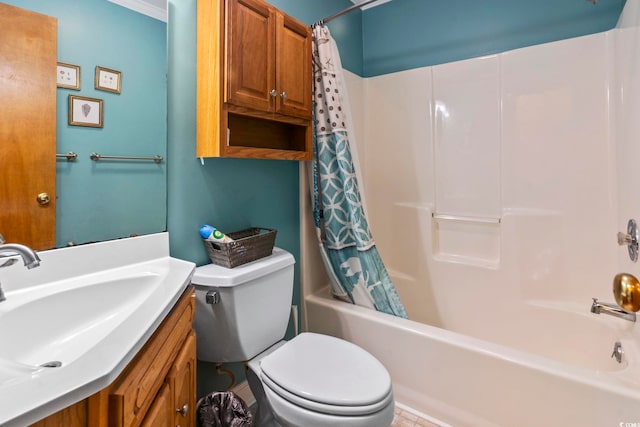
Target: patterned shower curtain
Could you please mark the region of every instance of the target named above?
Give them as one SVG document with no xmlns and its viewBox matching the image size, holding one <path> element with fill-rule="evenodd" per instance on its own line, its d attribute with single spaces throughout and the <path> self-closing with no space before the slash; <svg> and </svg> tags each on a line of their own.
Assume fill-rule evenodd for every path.
<svg viewBox="0 0 640 427">
<path fill-rule="evenodd" d="M 313 32 L 314 112 L 315 118 L 313 176 L 314 220 L 320 244 L 321 253 L 330 278 L 331 290 L 336 297 L 349 302 L 401 317 L 408 317 L 400 299 L 377 250 L 365 216 L 364 205 L 359 189 L 347 131 L 346 109 L 343 100 L 346 95 L 344 91 L 344 78 L 337 46 L 331 36 L 328 28 L 322 25 L 314 25 Z"/>
</svg>

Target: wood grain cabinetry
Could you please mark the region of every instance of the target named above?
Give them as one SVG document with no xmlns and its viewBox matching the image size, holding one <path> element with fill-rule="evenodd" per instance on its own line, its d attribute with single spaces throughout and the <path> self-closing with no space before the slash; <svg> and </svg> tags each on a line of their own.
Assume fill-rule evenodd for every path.
<svg viewBox="0 0 640 427">
<path fill-rule="evenodd" d="M 84 427 L 88 426 L 88 407 L 87 400 L 83 400 L 56 413 L 36 423 L 31 425 L 31 427 Z"/>
<path fill-rule="evenodd" d="M 111 385 L 86 399 L 60 411 L 32 425 L 32 427 L 155 427 L 166 426 L 195 427 L 195 390 L 196 345 L 195 334 L 192 327 L 195 311 L 195 296 L 193 288 L 189 288 L 184 294 L 145 345 Z"/>
<path fill-rule="evenodd" d="M 197 157 L 246 157 L 303 160 L 310 160 L 312 156 L 311 142 L 312 122 L 311 29 L 262 0 L 198 0 L 197 55 Z"/>
</svg>

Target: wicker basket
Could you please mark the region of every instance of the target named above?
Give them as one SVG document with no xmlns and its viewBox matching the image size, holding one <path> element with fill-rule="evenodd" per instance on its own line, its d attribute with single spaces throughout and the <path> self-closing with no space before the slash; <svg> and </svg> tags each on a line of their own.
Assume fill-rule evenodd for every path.
<svg viewBox="0 0 640 427">
<path fill-rule="evenodd" d="M 209 257 L 214 264 L 223 266 L 228 268 L 232 268 L 267 256 L 271 255 L 274 246 L 277 231 L 273 229 L 261 228 L 251 228 L 226 234 L 235 241 L 224 243 L 202 240 L 207 251 Z"/>
</svg>

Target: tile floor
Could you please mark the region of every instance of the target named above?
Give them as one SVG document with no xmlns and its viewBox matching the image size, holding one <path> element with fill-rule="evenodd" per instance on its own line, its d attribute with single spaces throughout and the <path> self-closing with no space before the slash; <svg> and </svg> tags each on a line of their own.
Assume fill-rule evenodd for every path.
<svg viewBox="0 0 640 427">
<path fill-rule="evenodd" d="M 440 427 L 409 412 L 403 410 L 396 407 L 395 412 L 394 418 L 391 427 Z"/>
</svg>

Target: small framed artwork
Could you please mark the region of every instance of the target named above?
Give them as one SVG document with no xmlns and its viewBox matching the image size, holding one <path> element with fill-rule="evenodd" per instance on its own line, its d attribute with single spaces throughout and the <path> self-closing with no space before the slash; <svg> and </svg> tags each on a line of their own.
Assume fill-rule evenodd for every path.
<svg viewBox="0 0 640 427">
<path fill-rule="evenodd" d="M 103 128 L 103 100 L 101 99 L 85 97 L 73 95 L 69 95 L 68 118 L 68 125 L 79 126 L 94 127 Z"/>
<path fill-rule="evenodd" d="M 80 90 L 80 75 L 81 71 L 80 66 L 58 62 L 57 65 L 57 87 L 78 90 Z"/>
<path fill-rule="evenodd" d="M 121 93 L 121 89 L 122 73 L 119 71 L 106 68 L 100 66 L 96 66 L 95 75 L 95 89 L 106 91 L 119 94 Z"/>
</svg>

